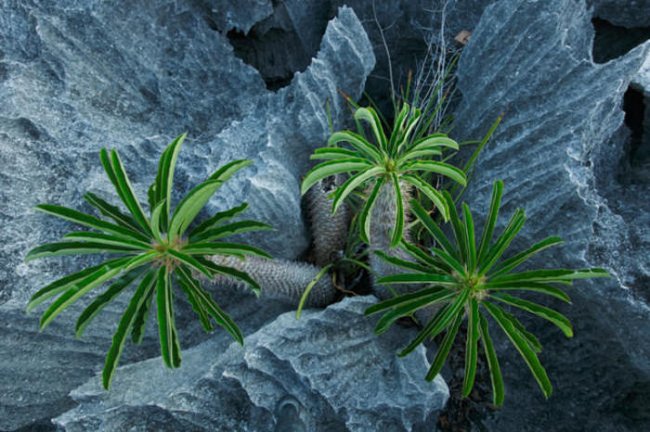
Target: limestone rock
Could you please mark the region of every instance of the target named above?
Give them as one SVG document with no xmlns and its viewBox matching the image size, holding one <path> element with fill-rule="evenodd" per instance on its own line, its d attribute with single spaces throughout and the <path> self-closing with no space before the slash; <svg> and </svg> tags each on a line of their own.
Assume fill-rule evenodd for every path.
<svg viewBox="0 0 650 432">
<path fill-rule="evenodd" d="M 358 98 L 375 59 L 362 26 L 351 9 L 343 7 L 324 35 L 319 53 L 306 71 L 295 77 L 291 85 L 276 94 L 267 90 L 257 71 L 236 57 L 228 38 L 210 27 L 201 2 L 159 1 L 140 4 L 119 0 L 104 2 L 71 1 L 62 3 L 9 1 L 0 4 L 0 146 L 2 221 L 5 228 L 0 232 L 0 320 L 1 332 L 0 431 L 38 425 L 72 406 L 67 393 L 100 369 L 123 303 L 118 303 L 82 342 L 74 341 L 73 325 L 80 308 L 61 316 L 45 335 L 37 336 L 38 317 L 22 315 L 28 297 L 48 282 L 91 263 L 92 259 L 71 257 L 22 263 L 25 253 L 38 244 L 57 239 L 71 228 L 67 223 L 31 211 L 36 204 L 46 202 L 88 210 L 81 197 L 88 189 L 106 197 L 116 197 L 99 164 L 98 151 L 104 146 L 118 150 L 140 198 L 153 180 L 161 151 L 179 132 L 190 132 L 176 171 L 176 199 L 225 163 L 234 159 L 251 158 L 256 164 L 233 179 L 208 206 L 206 214 L 247 200 L 251 203 L 250 217 L 268 222 L 277 227 L 272 236 L 244 238 L 280 257 L 293 258 L 305 250 L 309 241 L 300 212 L 299 180 L 306 170 L 309 152 L 328 137 L 326 101 L 330 101 L 332 120 L 337 128 L 348 114 L 337 92 L 339 88 Z M 261 305 L 253 299 L 240 300 L 239 294 L 218 298 L 248 333 L 284 309 Z M 179 331 L 185 348 L 206 340 L 188 307 L 179 309 Z M 124 363 L 156 355 L 155 336 L 142 351 L 125 352 Z M 233 19 L 233 25 L 246 26 L 243 15 Z M 260 308 L 259 316 L 248 317 Z"/>
<path fill-rule="evenodd" d="M 379 430 L 385 431 L 430 430 L 436 415 L 448 398 L 448 388 L 439 376 L 431 384 L 423 380 L 428 364 L 423 346 L 402 360 L 394 352 L 415 332 L 398 326 L 380 337 L 373 335 L 374 320 L 366 318 L 362 312 L 376 300 L 372 297 L 348 298 L 321 311 L 307 310 L 298 321 L 293 312 L 286 313 L 247 338 L 243 347 L 234 344 L 222 355 L 217 355 L 215 343 L 211 340 L 187 351 L 184 369 L 169 373 L 154 359 L 120 368 L 111 393 L 102 392 L 94 380 L 72 392 L 72 396 L 81 405 L 56 419 L 56 423 L 69 432 L 89 430 L 103 431 L 135 424 L 142 428 L 154 427 L 161 418 L 169 419 L 171 424 L 191 424 L 194 430 L 356 431 Z M 141 415 L 155 409 L 158 414 L 152 417 Z"/>
<path fill-rule="evenodd" d="M 627 177 L 622 104 L 623 95 L 646 58 L 650 45 L 646 43 L 620 58 L 601 65 L 592 62 L 591 47 L 594 33 L 585 3 L 565 0 L 549 2 L 526 0 L 504 0 L 487 8 L 458 65 L 458 87 L 464 99 L 456 114 L 459 139 L 481 136 L 501 112 L 506 116 L 480 159 L 465 198 L 477 214 L 486 215 L 492 182 L 500 178 L 506 182 L 504 216 L 509 216 L 516 207 L 525 207 L 529 221 L 513 247 L 523 248 L 550 235 L 560 234 L 567 242 L 561 249 L 539 256 L 537 266 L 606 267 L 613 275 L 612 279 L 577 283 L 569 292 L 575 301 L 571 307 L 556 305 L 576 326 L 576 336 L 568 341 L 546 323 L 531 321 L 533 331 L 539 333 L 545 349 L 541 357 L 556 388 L 552 397 L 545 403 L 528 371 L 512 348 L 502 352 L 507 394 L 505 407 L 487 422 L 490 430 L 544 430 L 561 428 L 565 430 L 642 430 L 650 426 L 647 411 L 650 395 L 647 390 L 650 380 L 650 348 L 646 336 L 650 330 L 648 278 L 650 250 L 647 195 L 648 181 Z"/>
</svg>

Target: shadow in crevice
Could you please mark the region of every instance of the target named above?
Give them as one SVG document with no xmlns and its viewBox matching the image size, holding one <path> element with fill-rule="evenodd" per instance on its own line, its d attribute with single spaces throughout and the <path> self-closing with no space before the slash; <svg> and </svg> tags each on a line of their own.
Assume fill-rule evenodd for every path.
<svg viewBox="0 0 650 432">
<path fill-rule="evenodd" d="M 625 113 L 625 124 L 630 131 L 630 136 L 626 146 L 623 160 L 621 162 L 622 167 L 619 180 L 623 184 L 650 184 L 650 130 L 645 130 L 650 126 L 646 120 L 648 116 L 648 110 L 643 92 L 630 86 L 624 95 L 623 105 L 623 109 Z"/>
<path fill-rule="evenodd" d="M 269 90 L 275 91 L 290 84 L 296 72 L 305 71 L 317 53 L 328 22 L 334 15 L 328 7 L 323 7 L 310 12 L 310 17 L 298 16 L 303 10 L 288 10 L 288 6 L 283 2 L 278 2 L 274 7 L 274 12 L 270 17 L 254 25 L 247 34 L 233 29 L 226 34 L 234 50 L 235 55 L 251 66 L 257 69 Z M 303 29 L 308 21 L 308 27 Z"/>
<path fill-rule="evenodd" d="M 594 62 L 601 64 L 622 56 L 645 41 L 650 39 L 650 26 L 629 28 L 614 25 L 607 21 L 599 18 L 593 18 L 592 22 L 595 32 L 592 49 L 592 53 Z"/>
</svg>

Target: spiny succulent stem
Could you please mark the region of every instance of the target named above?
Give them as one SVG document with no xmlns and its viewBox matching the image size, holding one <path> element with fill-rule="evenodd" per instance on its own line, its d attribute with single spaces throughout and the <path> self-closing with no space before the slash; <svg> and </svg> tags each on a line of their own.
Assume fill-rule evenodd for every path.
<svg viewBox="0 0 650 432">
<path fill-rule="evenodd" d="M 260 284 L 262 297 L 277 298 L 297 305 L 306 287 L 320 272 L 321 268 L 309 264 L 278 259 L 268 259 L 256 257 L 247 257 L 243 259 L 235 257 L 211 256 L 210 260 L 218 265 L 231 267 L 247 273 Z M 320 279 L 313 288 L 306 303 L 306 307 L 323 307 L 333 303 L 337 295 L 337 291 L 332 282 L 331 277 L 327 276 Z M 239 288 L 248 287 L 242 282 L 227 276 L 219 275 L 212 280 L 216 284 L 223 284 Z"/>
</svg>

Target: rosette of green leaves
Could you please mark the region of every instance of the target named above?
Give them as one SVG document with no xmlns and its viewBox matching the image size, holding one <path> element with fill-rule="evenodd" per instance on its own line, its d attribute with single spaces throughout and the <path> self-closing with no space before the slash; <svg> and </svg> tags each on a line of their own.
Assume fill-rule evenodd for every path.
<svg viewBox="0 0 650 432">
<path fill-rule="evenodd" d="M 397 246 L 400 242 L 404 228 L 405 214 L 401 184 L 415 188 L 431 200 L 446 221 L 449 215 L 448 205 L 440 192 L 421 177 L 421 173 L 434 173 L 450 179 L 462 185 L 466 185 L 466 177 L 463 171 L 453 166 L 433 158 L 441 156 L 445 149 L 459 150 L 458 143 L 441 133 L 434 134 L 418 138 L 413 133 L 420 121 L 421 113 L 420 109 L 413 109 L 405 103 L 396 118 L 389 136 L 385 133 L 377 112 L 372 108 L 357 108 L 353 117 L 359 126 L 359 133 L 347 130 L 336 132 L 330 136 L 327 147 L 317 149 L 311 157 L 312 160 L 324 160 L 307 173 L 302 183 L 301 190 L 303 195 L 321 179 L 337 174 L 347 173 L 350 177 L 334 191 L 332 209 L 334 213 L 347 197 L 356 190 L 370 191 L 358 216 L 361 237 L 364 242 L 370 243 L 370 215 L 382 186 L 387 185 L 395 189 L 396 221 L 391 234 L 391 247 Z M 360 122 L 365 122 L 369 127 L 374 143 L 367 138 Z M 345 148 L 342 143 L 349 144 Z"/>
<path fill-rule="evenodd" d="M 206 331 L 215 330 L 214 323 L 222 327 L 239 343 L 243 343 L 243 335 L 231 317 L 222 310 L 194 276 L 199 273 L 209 278 L 221 274 L 244 281 L 257 293 L 261 287 L 247 274 L 230 267 L 215 265 L 206 258 L 211 255 L 242 256 L 250 255 L 268 257 L 267 253 L 254 247 L 222 240 L 228 235 L 271 228 L 266 224 L 250 220 L 234 222 L 228 221 L 247 208 L 247 203 L 216 214 L 189 231 L 190 226 L 198 214 L 223 183 L 236 172 L 251 164 L 246 160 L 239 160 L 226 164 L 189 192 L 172 211 L 170 206 L 174 171 L 179 152 L 186 134 L 175 139 L 161 155 L 157 176 L 148 193 L 150 213 L 146 214 L 138 200 L 117 151 L 102 149 L 99 155 L 102 165 L 128 213 L 92 193 L 87 193 L 84 198 L 101 216 L 96 216 L 57 205 L 45 204 L 35 207 L 40 211 L 91 229 L 67 233 L 61 241 L 38 246 L 27 254 L 26 261 L 53 256 L 91 254 L 109 254 L 111 258 L 99 264 L 66 276 L 51 283 L 33 295 L 27 307 L 28 311 L 49 299 L 54 300 L 41 316 L 40 329 L 45 328 L 53 319 L 83 296 L 112 280 L 108 288 L 91 302 L 80 315 L 76 324 L 76 335 L 80 338 L 89 323 L 105 306 L 130 287 L 134 287 L 130 301 L 119 323 L 106 358 L 103 374 L 103 386 L 108 389 L 128 335 L 136 344 L 142 341 L 146 322 L 154 299 L 156 304 L 161 354 L 166 366 L 175 368 L 181 365 L 181 351 L 174 318 L 174 285 L 183 291 Z"/>
<path fill-rule="evenodd" d="M 405 356 L 426 340 L 444 333 L 444 337 L 426 376 L 426 380 L 433 380 L 442 368 L 463 322 L 467 318 L 465 372 L 462 393 L 464 397 L 469 396 L 474 384 L 480 342 L 486 357 L 492 384 L 494 405 L 501 406 L 504 399 L 504 385 L 499 364 L 488 326 L 488 316 L 502 330 L 523 358 L 546 398 L 551 395 L 552 385 L 538 357 L 542 347 L 539 341 L 508 309 L 524 311 L 546 320 L 560 329 L 566 337 L 573 337 L 573 329 L 568 319 L 553 309 L 513 295 L 518 292 L 534 292 L 570 303 L 569 296 L 558 286 L 570 286 L 574 280 L 608 276 L 606 271 L 598 268 L 578 270 L 550 269 L 514 271 L 536 254 L 563 241 L 558 237 L 549 237 L 504 260 L 503 255 L 525 222 L 524 211 L 518 208 L 501 234 L 493 239 L 504 183 L 497 181 L 494 186 L 489 210 L 481 238 L 476 238 L 471 211 L 465 203 L 462 207 L 462 219 L 456 212 L 451 196 L 445 192 L 445 198 L 449 206 L 452 237 L 448 238 L 419 203 L 412 201 L 413 213 L 435 240 L 435 246 L 425 251 L 413 245 L 401 243 L 405 250 L 414 260 L 408 261 L 381 254 L 384 259 L 404 269 L 407 272 L 380 278 L 378 284 L 423 284 L 424 288 L 416 292 L 400 295 L 372 306 L 366 310 L 366 314 L 383 313 L 376 326 L 376 333 L 382 334 L 399 318 L 409 316 L 419 309 L 434 306 L 440 307 L 437 313 L 398 355 Z"/>
</svg>

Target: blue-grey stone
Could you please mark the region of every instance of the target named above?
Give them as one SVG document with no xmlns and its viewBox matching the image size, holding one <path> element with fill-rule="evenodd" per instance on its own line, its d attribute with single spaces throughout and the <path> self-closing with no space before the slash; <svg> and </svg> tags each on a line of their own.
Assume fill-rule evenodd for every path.
<svg viewBox="0 0 650 432">
<path fill-rule="evenodd" d="M 629 155 L 625 153 L 627 134 L 623 125 L 622 96 L 648 56 L 650 44 L 641 45 L 622 57 L 603 64 L 594 64 L 591 53 L 594 34 L 590 14 L 583 2 L 570 1 L 502 0 L 487 8 L 458 64 L 458 88 L 464 100 L 457 111 L 455 131 L 461 131 L 459 139 L 482 136 L 501 112 L 504 120 L 480 158 L 465 198 L 482 221 L 487 209 L 492 182 L 497 179 L 505 180 L 503 224 L 516 207 L 525 207 L 528 220 L 513 248 L 522 248 L 551 235 L 560 234 L 567 243 L 553 252 L 542 253 L 534 262 L 537 266 L 604 267 L 612 273 L 612 278 L 578 282 L 567 290 L 573 299 L 573 306 L 550 303 L 568 316 L 575 325 L 575 337 L 567 341 L 551 324 L 530 319 L 531 328 L 539 334 L 545 348 L 541 356 L 555 387 L 553 396 L 545 402 L 526 366 L 504 339 L 499 342 L 507 392 L 505 407 L 486 422 L 489 430 L 644 430 L 650 426 L 647 408 L 650 403 L 650 344 L 646 343 L 650 327 L 649 293 L 650 243 L 648 193 L 649 183 L 630 171 Z"/>
<path fill-rule="evenodd" d="M 189 423 L 197 430 L 280 431 L 395 431 L 430 430 L 448 397 L 448 389 L 440 376 L 430 383 L 422 379 L 429 367 L 423 346 L 402 360 L 393 354 L 408 339 L 414 336 L 414 330 L 398 327 L 379 337 L 372 333 L 376 319 L 365 318 L 363 311 L 377 300 L 373 297 L 348 298 L 321 311 L 307 310 L 298 321 L 293 312 L 286 313 L 246 338 L 243 348 L 234 343 L 221 355 L 219 346 L 211 340 L 186 351 L 184 368 L 172 373 L 154 359 L 120 368 L 110 393 L 103 392 L 95 379 L 73 391 L 71 396 L 81 405 L 55 419 L 56 424 L 71 432 L 93 429 L 97 431 L 119 430 L 134 424 L 143 429 L 156 427 L 160 416 L 142 416 L 143 412 L 161 408 L 173 424 Z"/>
<path fill-rule="evenodd" d="M 139 3 L 112 1 L 21 2 L 12 0 L 0 3 L 0 159 L 2 166 L 0 200 L 5 204 L 0 217 L 6 229 L 0 230 L 0 322 L 1 332 L 0 431 L 39 424 L 71 407 L 67 393 L 100 369 L 120 312 L 125 308 L 124 298 L 105 311 L 81 342 L 74 340 L 73 324 L 84 302 L 61 316 L 42 336 L 37 333 L 38 316 L 23 313 L 28 297 L 47 283 L 84 266 L 93 260 L 72 257 L 23 263 L 25 252 L 39 244 L 57 239 L 71 228 L 69 224 L 32 211 L 35 204 L 47 202 L 88 210 L 81 197 L 88 190 L 116 199 L 99 163 L 98 152 L 103 146 L 118 148 L 137 194 L 143 199 L 156 171 L 158 158 L 166 145 L 180 132 L 189 131 L 176 171 L 176 199 L 230 159 L 253 158 L 254 166 L 234 177 L 208 205 L 205 214 L 248 200 L 252 207 L 246 216 L 271 223 L 277 228 L 271 235 L 243 237 L 280 257 L 293 258 L 304 251 L 310 241 L 300 212 L 299 181 L 308 168 L 308 154 L 327 139 L 327 100 L 335 127 L 340 127 L 348 113 L 338 89 L 358 98 L 375 59 L 363 28 L 350 8 L 342 8 L 322 38 L 320 50 L 309 67 L 278 94 L 268 91 L 258 72 L 236 57 L 227 38 L 207 25 L 206 8 L 198 2 L 163 1 Z M 217 292 L 217 298 L 248 333 L 287 307 L 256 302 L 252 295 L 241 299 L 239 293 Z M 178 308 L 179 331 L 184 348 L 206 340 L 188 306 Z M 157 352 L 155 332 L 140 350 L 126 348 L 124 362 L 146 359 Z M 245 17 L 238 15 L 231 24 L 245 26 Z"/>
</svg>

